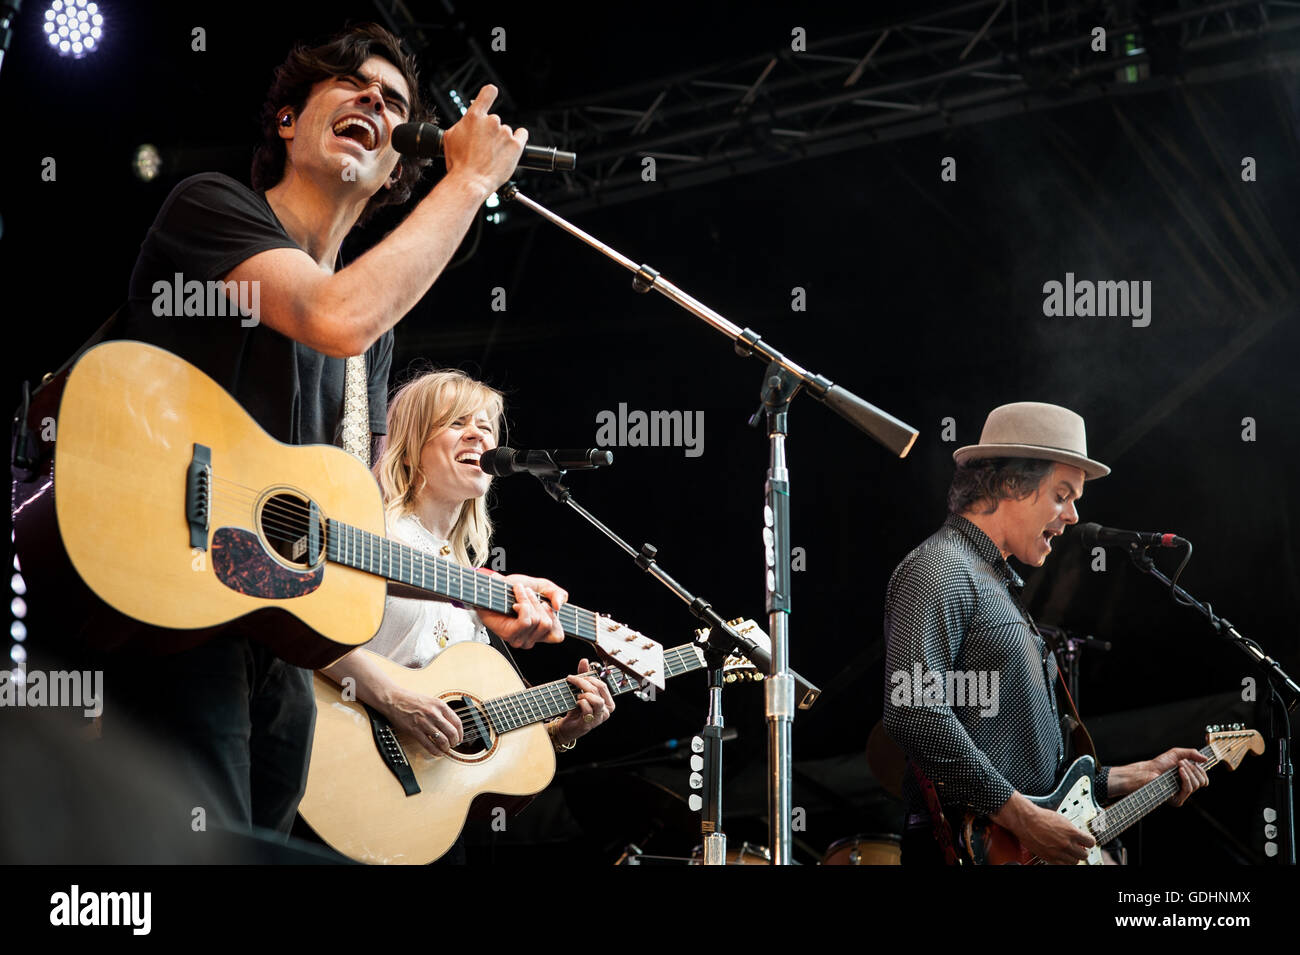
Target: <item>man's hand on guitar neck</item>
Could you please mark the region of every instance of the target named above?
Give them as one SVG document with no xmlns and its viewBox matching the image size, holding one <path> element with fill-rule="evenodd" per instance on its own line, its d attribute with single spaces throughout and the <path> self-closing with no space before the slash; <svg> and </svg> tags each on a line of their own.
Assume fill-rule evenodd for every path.
<svg viewBox="0 0 1300 955">
<path fill-rule="evenodd" d="M 1122 797 L 1133 792 L 1167 772 L 1177 768 L 1179 780 L 1179 792 L 1170 802 L 1175 806 L 1181 806 L 1196 790 L 1209 785 L 1208 773 L 1200 764 L 1207 762 L 1207 758 L 1198 750 L 1191 748 L 1175 747 L 1153 759 L 1111 768 L 1108 779 L 1108 794 L 1111 799 Z"/>
<path fill-rule="evenodd" d="M 479 616 L 485 626 L 514 648 L 527 649 L 539 642 L 556 643 L 563 641 L 564 633 L 556 614 L 568 598 L 568 593 L 550 580 L 512 573 L 503 579 L 512 586 L 516 599 L 514 606 L 516 617 L 479 609 Z M 549 604 L 542 601 L 540 597 L 547 597 Z"/>
<path fill-rule="evenodd" d="M 1013 833 L 1025 848 L 1041 859 L 1052 864 L 1075 864 L 1086 859 L 1088 849 L 1095 845 L 1094 837 L 1079 829 L 1058 813 L 1036 806 L 1017 791 L 992 818 L 995 823 Z"/>
</svg>

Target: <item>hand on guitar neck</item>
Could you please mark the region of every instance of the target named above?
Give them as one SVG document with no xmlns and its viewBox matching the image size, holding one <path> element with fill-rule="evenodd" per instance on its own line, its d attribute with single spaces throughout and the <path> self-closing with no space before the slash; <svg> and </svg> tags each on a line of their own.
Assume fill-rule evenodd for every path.
<svg viewBox="0 0 1300 955">
<path fill-rule="evenodd" d="M 501 578 L 510 584 L 519 600 L 513 604 L 514 615 L 498 613 L 481 607 L 477 611 L 484 625 L 512 647 L 525 650 L 538 643 L 556 643 L 564 641 L 564 633 L 556 614 L 568 599 L 568 592 L 548 579 L 512 573 Z M 390 580 L 387 587 L 388 596 L 430 600 L 447 600 L 429 591 Z M 480 572 L 500 577 L 496 572 L 479 568 Z"/>
<path fill-rule="evenodd" d="M 552 738 L 559 745 L 566 745 L 576 740 L 607 720 L 616 707 L 609 687 L 605 681 L 585 674 L 593 668 L 586 658 L 579 663 L 579 674 L 568 676 L 568 681 L 579 693 L 577 697 L 578 706 L 568 712 L 564 717 L 553 724 Z"/>
<path fill-rule="evenodd" d="M 1179 791 L 1170 801 L 1173 806 L 1180 806 L 1198 789 L 1209 785 L 1208 773 L 1200 764 L 1207 762 L 1207 757 L 1198 750 L 1191 748 L 1175 747 L 1150 760 L 1111 768 L 1109 776 L 1108 793 L 1111 799 L 1123 797 L 1141 788 L 1166 772 L 1177 768 L 1179 776 Z"/>
</svg>

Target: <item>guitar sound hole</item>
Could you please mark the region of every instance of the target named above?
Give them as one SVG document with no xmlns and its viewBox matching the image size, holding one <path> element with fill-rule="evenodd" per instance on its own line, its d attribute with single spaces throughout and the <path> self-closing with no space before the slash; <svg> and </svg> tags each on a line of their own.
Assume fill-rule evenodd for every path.
<svg viewBox="0 0 1300 955">
<path fill-rule="evenodd" d="M 452 749 L 457 753 L 469 757 L 477 756 L 492 748 L 492 740 L 490 726 L 486 715 L 477 701 L 461 696 L 445 698 L 445 702 L 459 715 L 462 723 L 462 742 Z"/>
<path fill-rule="evenodd" d="M 262 500 L 258 516 L 261 535 L 267 546 L 284 562 L 295 568 L 310 568 L 320 564 L 325 539 L 323 521 L 319 510 L 310 500 L 295 493 L 276 491 Z"/>
</svg>

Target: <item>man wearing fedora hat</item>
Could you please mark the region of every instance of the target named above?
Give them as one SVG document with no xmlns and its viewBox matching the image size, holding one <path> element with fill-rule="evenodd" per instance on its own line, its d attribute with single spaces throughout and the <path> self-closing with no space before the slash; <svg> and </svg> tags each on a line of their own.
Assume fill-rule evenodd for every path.
<svg viewBox="0 0 1300 955">
<path fill-rule="evenodd" d="M 886 599 L 887 674 L 926 674 L 934 689 L 954 685 L 951 674 L 992 674 L 998 700 L 951 699 L 939 693 L 899 693 L 900 680 L 887 680 L 883 725 L 908 756 L 912 770 L 904 778 L 907 824 L 903 842 L 903 863 L 942 863 L 942 810 L 963 806 L 990 817 L 1044 861 L 1069 864 L 1084 859 L 1094 840 L 1057 813 L 1037 807 L 1022 795 L 1050 793 L 1069 763 L 1058 702 L 1056 661 L 1018 597 L 1024 582 L 1006 561 L 1010 556 L 1029 566 L 1041 566 L 1051 552 L 1053 540 L 1079 519 L 1076 508 L 1085 480 L 1104 477 L 1110 468 L 1088 457 L 1084 420 L 1068 408 L 1037 402 L 1019 402 L 998 407 L 988 415 L 979 443 L 954 452 L 957 468 L 948 494 L 949 514 L 943 526 L 902 561 L 891 576 Z M 1209 781 L 1196 749 L 1175 748 L 1151 760 L 1097 771 L 1097 802 L 1124 796 L 1168 770 L 1178 768 L 1180 787 L 1175 806 Z"/>
</svg>

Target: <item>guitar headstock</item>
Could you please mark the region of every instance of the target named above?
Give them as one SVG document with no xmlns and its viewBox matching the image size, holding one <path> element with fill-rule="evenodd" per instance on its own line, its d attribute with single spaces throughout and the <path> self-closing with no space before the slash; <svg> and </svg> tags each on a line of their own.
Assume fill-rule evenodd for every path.
<svg viewBox="0 0 1300 955">
<path fill-rule="evenodd" d="M 664 651 L 662 645 L 638 632 L 603 615 L 595 615 L 596 634 L 595 645 L 609 662 L 639 679 L 650 683 L 660 690 L 664 689 Z"/>
<path fill-rule="evenodd" d="M 762 681 L 766 675 L 744 656 L 732 654 L 727 656 L 724 665 L 724 682 L 729 683 L 752 681 Z M 771 653 L 771 640 L 754 620 L 746 618 L 737 618 L 728 622 L 728 626 L 739 634 L 748 638 Z M 711 634 L 711 628 L 702 628 L 695 631 L 697 643 L 703 644 Z"/>
<path fill-rule="evenodd" d="M 1245 728 L 1243 724 L 1207 725 L 1207 743 L 1220 761 L 1234 771 L 1248 752 L 1258 755 L 1264 752 L 1265 744 L 1259 732 Z"/>
</svg>

